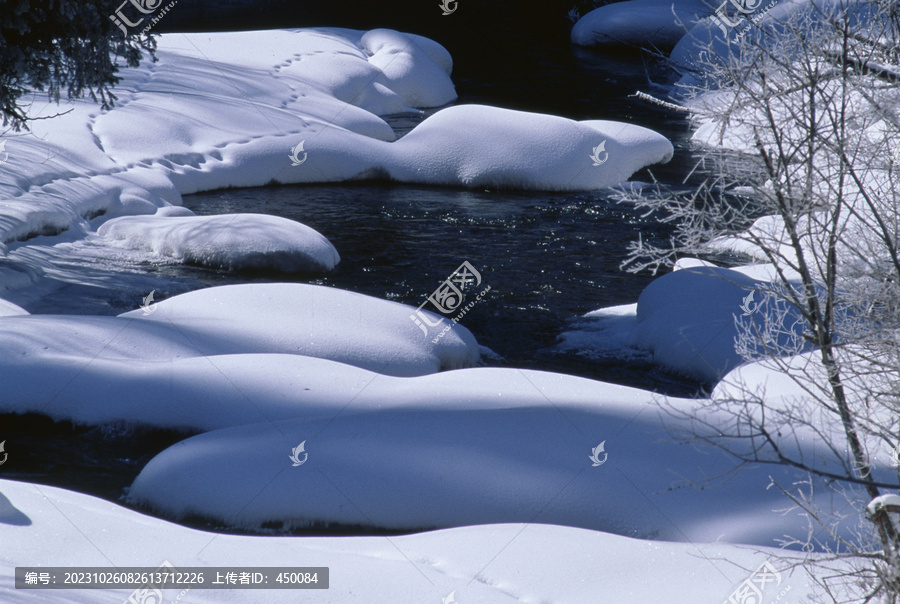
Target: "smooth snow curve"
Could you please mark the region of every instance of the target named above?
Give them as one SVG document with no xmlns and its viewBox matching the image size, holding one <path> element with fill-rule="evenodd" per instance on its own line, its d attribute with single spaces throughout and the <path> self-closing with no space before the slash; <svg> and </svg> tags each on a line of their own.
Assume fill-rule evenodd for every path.
<svg viewBox="0 0 900 604">
<path fill-rule="evenodd" d="M 116 218 L 105 223 L 98 229 L 98 235 L 115 241 L 118 246 L 149 251 L 187 263 L 227 269 L 267 269 L 285 272 L 326 272 L 332 270 L 340 260 L 338 252 L 326 238 L 313 229 L 297 222 L 281 217 L 256 214 L 233 214 L 213 216 L 132 216 Z"/>
<path fill-rule="evenodd" d="M 547 190 L 578 190 L 597 189 L 625 181 L 636 171 L 649 165 L 669 162 L 674 152 L 672 144 L 663 136 L 649 129 L 619 122 L 592 120 L 579 122 L 556 116 L 524 112 L 479 105 L 462 105 L 445 109 L 428 118 L 405 137 L 391 145 L 395 153 L 393 162 L 385 166 L 390 176 L 399 181 L 477 187 L 487 186 Z"/>
<path fill-rule="evenodd" d="M 326 596 L 333 602 L 367 602 L 440 603 L 452 593 L 460 604 L 513 604 L 521 602 L 595 603 L 599 593 L 612 602 L 689 602 L 693 604 L 721 604 L 750 571 L 771 556 L 790 557 L 790 551 L 749 548 L 724 544 L 687 544 L 646 541 L 586 530 L 534 523 L 477 526 L 402 536 L 380 537 L 266 537 L 218 534 L 192 529 L 147 516 L 97 498 L 52 487 L 0 479 L 0 599 L 4 602 L 34 601 L 24 591 L 15 589 L 13 567 L 131 566 L 158 567 L 165 559 L 177 568 L 190 566 L 271 567 L 327 566 L 331 569 L 331 584 Z M 203 604 L 241 603 L 296 604 L 297 590 L 266 590 L 262 598 L 258 590 L 194 590 L 185 594 L 180 602 Z M 122 604 L 133 590 L 80 589 L 32 591 L 43 604 Z M 793 597 L 800 599 L 810 593 L 805 573 L 790 573 L 779 567 Z M 175 602 L 181 590 L 162 590 L 163 602 Z M 239 457 L 240 451 L 230 451 L 229 458 Z"/>
<path fill-rule="evenodd" d="M 588 13 L 576 22 L 571 33 L 571 39 L 574 44 L 582 46 L 607 45 L 626 45 L 648 48 L 672 48 L 699 19 L 711 13 L 714 9 L 704 0 L 627 0 L 604 5 Z"/>
</svg>

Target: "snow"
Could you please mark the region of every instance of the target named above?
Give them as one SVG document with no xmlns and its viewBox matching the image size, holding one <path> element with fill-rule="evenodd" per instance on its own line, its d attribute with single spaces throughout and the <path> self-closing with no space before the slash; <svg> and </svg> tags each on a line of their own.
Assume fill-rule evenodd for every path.
<svg viewBox="0 0 900 604">
<path fill-rule="evenodd" d="M 709 3 L 702 0 L 628 0 L 604 5 L 588 13 L 576 22 L 571 33 L 571 39 L 574 44 L 584 46 L 619 44 L 644 47 L 669 48 L 676 44 L 699 19 L 711 13 L 715 7 L 710 8 Z"/>
<path fill-rule="evenodd" d="M 379 537 L 266 537 L 211 534 L 148 517 L 106 501 L 52 487 L 0 480 L 0 599 L 5 602 L 122 603 L 132 590 L 67 590 L 25 591 L 13 589 L 13 569 L 17 566 L 140 566 L 156 568 L 165 560 L 177 568 L 191 566 L 327 566 L 330 570 L 330 590 L 307 595 L 321 601 L 346 602 L 363 597 L 367 601 L 442 602 L 452 593 L 456 602 L 490 604 L 521 602 L 596 602 L 598 593 L 612 602 L 690 602 L 694 604 L 720 604 L 757 566 L 778 552 L 769 548 L 758 551 L 724 544 L 686 544 L 638 540 L 580 529 L 533 523 L 486 525 L 401 536 Z M 182 601 L 218 603 L 227 602 L 296 602 L 298 592 L 291 590 L 194 590 L 187 593 Z M 797 599 L 811 592 L 804 573 L 788 571 L 784 562 L 774 561 L 781 573 L 780 589 L 789 584 Z M 180 591 L 164 590 L 165 602 L 172 602 Z M 47 547 L 46 535 L 53 535 L 53 547 Z"/>
<path fill-rule="evenodd" d="M 666 138 L 646 128 L 617 122 L 593 120 L 579 122 L 560 117 L 477 105 L 464 105 L 445 109 L 430 117 L 403 138 L 392 145 L 399 152 L 388 172 L 395 180 L 436 184 L 462 184 L 475 187 L 485 186 L 551 190 L 597 189 L 624 181 L 639 169 L 652 164 L 669 162 L 674 148 Z M 597 152 L 598 161 L 592 160 L 593 150 L 602 143 L 606 150 Z"/>
<path fill-rule="evenodd" d="M 636 304 L 598 310 L 588 314 L 570 331 L 563 334 L 558 350 L 579 352 L 585 356 L 599 358 L 606 356 L 647 359 L 648 352 L 652 361 L 671 371 L 709 383 L 715 382 L 744 362 L 734 342 L 741 332 L 739 322 L 746 311 L 742 307 L 754 311 L 749 319 L 759 325 L 765 324 L 767 318 L 786 312 L 784 319 L 789 325 L 796 325 L 800 316 L 794 311 L 777 306 L 761 291 L 770 286 L 773 276 L 772 266 L 758 265 L 729 269 L 714 267 L 707 263 L 682 261 L 676 270 L 651 282 L 640 295 Z M 782 333 L 780 342 L 787 343 L 788 335 Z M 746 303 L 746 299 L 752 292 L 756 298 Z"/>
<path fill-rule="evenodd" d="M 17 305 L 2 299 L 0 299 L 0 317 L 10 316 L 25 315 L 30 314 L 26 310 Z"/>
<path fill-rule="evenodd" d="M 834 409 L 821 403 L 833 400 L 829 381 L 818 350 L 787 357 L 760 359 L 733 369 L 717 384 L 710 395 L 712 405 L 718 407 L 733 403 L 741 405 L 751 401 L 751 406 L 764 403 L 769 422 L 790 425 L 795 443 L 786 442 L 781 445 L 787 452 L 803 454 L 795 448 L 796 442 L 802 442 L 801 447 L 808 447 L 810 443 L 827 443 L 829 448 L 817 457 L 817 467 L 839 472 L 846 471 L 839 466 L 849 458 L 845 432 Z M 859 431 L 858 436 L 876 480 L 886 483 L 896 479 L 895 451 L 889 436 L 896 432 L 896 419 L 888 406 L 871 404 L 872 392 L 884 391 L 882 370 L 865 363 L 869 352 L 854 345 L 839 348 L 836 354 L 839 363 L 853 364 L 854 372 L 846 371 L 841 375 L 844 395 L 851 409 L 866 409 L 869 421 L 885 426 L 884 437 L 877 433 Z"/>
<path fill-rule="evenodd" d="M 871 516 L 888 507 L 894 508 L 896 509 L 891 511 L 900 511 L 900 495 L 894 494 L 890 494 L 882 495 L 873 499 L 867 506 L 866 511 Z"/>
<path fill-rule="evenodd" d="M 116 317 L 37 315 L 0 301 L 0 411 L 37 413 L 91 425 L 146 425 L 200 432 L 163 451 L 145 466 L 128 492 L 128 501 L 170 518 L 199 516 L 250 529 L 336 524 L 398 529 L 461 528 L 390 538 L 274 538 L 216 535 L 186 529 L 100 500 L 48 487 L 0 480 L 0 600 L 25 600 L 12 586 L 11 567 L 26 565 L 108 565 L 317 564 L 333 566 L 331 600 L 437 601 L 453 591 L 461 602 L 544 601 L 649 601 L 722 602 L 739 581 L 764 557 L 721 541 L 768 546 L 786 534 L 803 536 L 808 518 L 783 511 L 785 499 L 769 482 L 793 485 L 797 472 L 784 466 L 745 465 L 725 481 L 707 481 L 735 469 L 732 456 L 674 441 L 690 424 L 660 409 L 704 410 L 713 427 L 730 419 L 707 407 L 727 392 L 724 385 L 711 400 L 679 399 L 564 375 L 507 368 L 477 368 L 480 346 L 461 324 L 434 343 L 411 320 L 414 308 L 315 284 L 255 284 L 211 288 L 174 296 Z M 184 194 L 226 187 L 341 181 L 377 176 L 414 183 L 549 190 L 597 189 L 621 182 L 643 167 L 671 159 L 673 145 L 654 131 L 621 122 L 570 119 L 477 105 L 443 108 L 398 141 L 382 116 L 453 103 L 452 58 L 438 43 L 394 30 L 315 29 L 160 36 L 158 62 L 124 70 L 117 107 L 104 113 L 88 101 L 72 101 L 71 114 L 35 123 L 35 135 L 8 139 L 9 160 L 0 176 L 0 289 L 29 288 L 61 274 L 51 260 L 74 246 L 229 268 L 330 271 L 339 254 L 323 235 L 297 222 L 249 214 L 201 217 L 179 208 Z M 603 338 L 603 353 L 644 355 L 673 370 L 711 382 L 728 374 L 761 382 L 757 366 L 743 367 L 734 346 L 737 314 L 748 293 L 772 280 L 770 268 L 725 269 L 684 261 L 677 271 L 650 284 L 636 304 L 593 312 L 606 322 L 596 334 L 567 335 L 568 344 L 583 347 Z M 682 29 L 666 3 L 633 0 L 595 10 L 575 26 L 584 40 L 671 44 Z M 823 518 L 843 538 L 855 535 L 823 483 L 813 480 Z M 125 592 L 84 591 L 44 596 L 41 601 L 121 601 Z M 259 592 L 195 592 L 194 601 L 254 601 Z M 830 444 L 800 437 L 794 444 L 814 459 Z M 700 5 L 679 1 L 679 17 L 692 23 Z M 288 456 L 302 441 L 309 458 L 295 467 Z M 588 458 L 602 441 L 607 455 L 599 466 Z M 266 601 L 295 600 L 296 595 L 266 594 Z M 851 503 L 866 503 L 863 492 L 850 490 Z M 59 111 L 36 103 L 33 116 Z M 303 161 L 292 166 L 294 150 L 303 150 Z M 797 598 L 805 585 L 791 577 Z"/>
<path fill-rule="evenodd" d="M 347 401 L 328 397 L 333 406 L 296 419 L 270 421 L 215 430 L 186 439 L 157 455 L 145 466 L 130 488 L 128 501 L 169 518 L 202 517 L 245 528 L 296 527 L 324 524 L 358 525 L 410 530 L 508 522 L 536 522 L 574 526 L 641 538 L 699 542 L 722 541 L 770 546 L 784 534 L 805 530 L 806 518 L 796 513 L 783 514 L 781 494 L 767 487 L 772 478 L 790 485 L 793 469 L 761 466 L 741 468 L 740 479 L 696 489 L 685 486 L 733 468 L 735 460 L 723 452 L 703 450 L 681 444 L 665 435 L 687 429 L 687 422 L 658 414 L 660 403 L 687 412 L 699 403 L 685 399 L 658 400 L 652 393 L 568 376 L 534 371 L 481 368 L 390 382 L 378 378 Z M 308 457 L 300 467 L 292 466 L 290 452 L 303 441 Z M 596 467 L 589 457 L 600 441 L 609 455 Z M 645 471 L 656 467 L 679 468 L 675 474 Z"/>
<path fill-rule="evenodd" d="M 269 269 L 284 272 L 322 272 L 332 270 L 340 260 L 337 250 L 324 236 L 307 226 L 281 217 L 255 214 L 235 214 L 211 216 L 125 216 L 105 222 L 98 230 L 98 236 L 114 240 L 118 246 L 147 250 L 188 263 L 228 269 Z"/>
<path fill-rule="evenodd" d="M 452 69 L 452 60 L 449 53 L 440 45 L 424 37 L 399 33 L 388 29 L 377 29 L 365 33 L 360 40 L 360 44 L 369 56 L 367 61 L 379 70 L 383 76 L 385 87 L 399 96 L 408 107 L 434 107 L 446 104 L 456 98 L 454 87 L 448 77 Z M 413 45 L 417 52 L 409 52 Z"/>
<path fill-rule="evenodd" d="M 350 399 L 362 381 L 372 378 L 349 367 L 325 368 L 308 356 L 332 360 L 389 375 L 412 376 L 472 365 L 480 358 L 478 344 L 469 331 L 459 324 L 435 344 L 410 320 L 414 308 L 328 287 L 297 284 L 258 284 L 216 287 L 180 295 L 118 317 L 33 315 L 0 317 L 0 378 L 5 386 L 0 408 L 7 412 L 40 412 L 54 418 L 90 422 L 139 421 L 155 425 L 188 428 L 229 425 L 229 412 L 243 421 L 260 421 L 268 416 L 296 417 L 298 380 L 307 376 L 306 388 L 318 384 L 316 395 L 332 390 L 337 398 Z M 343 379 L 337 386 L 326 376 Z M 170 397 L 166 402 L 158 400 L 163 393 Z M 147 387 L 142 391 L 134 390 L 137 384 Z"/>
<path fill-rule="evenodd" d="M 672 62 L 681 69 L 695 72 L 683 77 L 679 83 L 692 85 L 701 81 L 705 62 L 712 59 L 726 63 L 742 55 L 742 44 L 751 41 L 754 47 L 780 47 L 777 52 L 788 55 L 791 51 L 789 40 L 794 34 L 788 28 L 800 29 L 809 28 L 811 23 L 820 22 L 840 12 L 846 11 L 851 17 L 850 22 L 874 23 L 872 3 L 862 0 L 757 0 L 743 3 L 749 11 L 745 16 L 735 8 L 737 4 L 726 2 L 721 4 L 726 20 L 714 15 L 698 20 L 674 47 L 670 55 Z"/>
</svg>

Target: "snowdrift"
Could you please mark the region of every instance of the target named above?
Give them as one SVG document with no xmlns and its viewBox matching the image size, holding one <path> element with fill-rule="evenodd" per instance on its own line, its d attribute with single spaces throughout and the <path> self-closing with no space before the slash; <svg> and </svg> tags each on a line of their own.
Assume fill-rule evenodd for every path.
<svg viewBox="0 0 900 604">
<path fill-rule="evenodd" d="M 771 476 L 789 485 L 794 470 L 770 466 L 742 468 L 740 479 L 693 490 L 687 485 L 732 468 L 735 460 L 721 451 L 700 450 L 674 441 L 668 435 L 688 424 L 658 414 L 658 402 L 652 393 L 563 375 L 507 369 L 472 369 L 407 380 L 397 388 L 379 379 L 349 403 L 316 417 L 235 426 L 191 437 L 165 450 L 148 463 L 129 489 L 129 501 L 169 518 L 200 517 L 243 528 L 343 525 L 413 530 L 504 522 L 535 522 L 566 525 L 649 539 L 738 542 L 772 546 L 781 535 L 801 529 L 801 516 L 776 512 L 784 502 L 777 490 L 767 488 Z M 697 403 L 670 398 L 669 403 L 686 412 Z M 679 468 L 674 474 L 645 471 L 653 467 Z M 302 442 L 305 451 L 299 457 L 291 452 Z M 592 453 L 602 441 L 606 453 Z"/>
<path fill-rule="evenodd" d="M 338 252 L 326 238 L 310 227 L 281 217 L 255 214 L 235 214 L 237 215 L 146 217 L 148 216 L 121 217 L 106 222 L 98 230 L 98 235 L 115 241 L 118 246 L 149 251 L 187 263 L 227 269 L 268 269 L 283 272 L 326 272 L 332 270 L 340 260 Z"/>
<path fill-rule="evenodd" d="M 403 536 L 379 537 L 262 537 L 210 534 L 146 516 L 103 500 L 47 486 L 0 480 L 0 539 L 5 547 L 0 552 L 0 601 L 9 602 L 32 601 L 66 604 L 122 603 L 132 590 L 49 590 L 29 592 L 14 589 L 13 570 L 15 566 L 142 566 L 156 568 L 166 560 L 176 568 L 190 566 L 328 566 L 332 577 L 327 597 L 336 602 L 351 601 L 363 594 L 366 601 L 439 602 L 453 594 L 456 601 L 483 604 L 500 604 L 529 601 L 595 602 L 600 592 L 614 602 L 690 602 L 694 604 L 719 604 L 776 550 L 757 551 L 724 544 L 685 544 L 645 541 L 573 528 L 532 523 L 477 526 Z M 296 590 L 195 590 L 185 593 L 182 601 L 216 604 L 223 602 L 259 602 L 262 593 L 266 602 L 297 602 Z M 780 582 L 765 589 L 773 597 L 788 585 L 798 598 L 810 593 L 803 573 L 792 573 L 780 566 Z M 181 592 L 171 589 L 162 591 L 164 601 L 173 602 Z M 47 535 L 53 535 L 52 547 L 48 545 Z"/>
</svg>

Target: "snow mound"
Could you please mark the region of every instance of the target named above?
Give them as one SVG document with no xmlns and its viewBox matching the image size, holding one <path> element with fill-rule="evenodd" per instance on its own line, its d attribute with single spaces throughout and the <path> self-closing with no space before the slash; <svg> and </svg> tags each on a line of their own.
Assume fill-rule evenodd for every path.
<svg viewBox="0 0 900 604">
<path fill-rule="evenodd" d="M 452 67 L 452 60 L 448 52 L 442 46 L 424 37 L 405 34 L 390 29 L 376 29 L 365 33 L 360 40 L 360 44 L 369 56 L 367 60 L 383 74 L 383 84 L 400 97 L 408 107 L 434 107 L 444 105 L 456 99 L 455 88 L 448 77 Z"/>
<path fill-rule="evenodd" d="M 389 30 L 366 32 L 331 27 L 293 30 L 160 35 L 156 61 L 120 70 L 116 106 L 105 112 L 89 99 L 68 99 L 63 107 L 41 103 L 28 110 L 31 118 L 57 117 L 32 121 L 32 134 L 2 137 L 8 156 L 0 173 L 0 243 L 10 269 L 0 268 L 0 290 L 29 286 L 37 280 L 65 281 L 53 268 L 62 252 L 52 246 L 61 235 L 67 243 L 91 240 L 96 247 L 113 241 L 93 236 L 104 221 L 125 216 L 151 216 L 159 207 L 182 204 L 182 195 L 219 188 L 262 186 L 267 184 L 346 181 L 379 172 L 384 143 L 395 139 L 393 129 L 379 116 L 430 105 L 441 106 L 457 98 L 449 73 L 453 63 L 446 50 L 434 41 Z M 217 263 L 270 262 L 292 266 L 303 265 L 296 232 L 285 241 L 257 240 L 268 247 L 253 251 L 250 238 L 241 241 L 247 247 L 237 259 L 183 248 L 185 255 L 195 251 Z M 304 162 L 295 165 L 290 157 L 296 148 Z M 22 273 L 27 266 L 34 270 L 32 276 Z M 33 255 L 23 248 L 40 248 Z M 285 243 L 291 253 L 280 254 Z M 162 226 L 152 236 L 162 237 Z"/>
<path fill-rule="evenodd" d="M 160 360 L 98 358 L 87 364 L 76 364 L 76 358 L 53 356 L 3 364 L 4 395 L 0 402 L 0 412 L 42 412 L 55 419 L 90 425 L 125 423 L 197 431 L 206 431 L 246 424 L 300 418 L 308 420 L 381 409 L 460 406 L 477 409 L 538 406 L 547 400 L 514 370 L 484 370 L 474 373 L 446 372 L 409 378 L 386 376 L 335 361 L 299 355 L 258 353 L 221 355 Z M 562 377 L 559 385 L 573 387 Z"/>
<path fill-rule="evenodd" d="M 212 216 L 130 216 L 117 218 L 104 223 L 98 230 L 98 235 L 115 241 L 119 246 L 144 250 L 192 264 L 231 269 L 269 269 L 284 272 L 324 272 L 332 270 L 340 260 L 337 250 L 324 236 L 306 225 L 281 217 L 256 214 L 232 214 Z"/>
<path fill-rule="evenodd" d="M 640 295 L 637 304 L 597 310 L 587 314 L 568 331 L 562 334 L 557 350 L 577 353 L 588 358 L 632 358 L 646 362 L 642 352 L 652 354 L 652 361 L 673 372 L 708 383 L 716 382 L 728 372 L 745 362 L 737 346 L 737 339 L 745 329 L 763 329 L 779 320 L 786 326 L 783 332 L 773 334 L 782 350 L 795 343 L 802 326 L 799 313 L 763 290 L 771 286 L 774 275 L 770 265 L 754 265 L 732 269 L 719 268 L 699 261 L 680 261 L 675 271 L 652 281 Z"/>
<path fill-rule="evenodd" d="M 377 376 L 356 367 L 387 375 L 412 376 L 472 365 L 479 359 L 479 346 L 470 332 L 458 324 L 435 344 L 410 320 L 414 308 L 332 288 L 292 283 L 217 287 L 177 296 L 119 317 L 29 315 L 0 317 L 0 381 L 4 389 L 0 410 L 13 413 L 34 412 L 85 423 L 123 421 L 192 429 L 205 429 L 276 418 L 305 417 L 329 408 L 328 401 L 344 405 Z"/>
<path fill-rule="evenodd" d="M 710 14 L 713 10 L 705 0 L 628 0 L 601 6 L 588 13 L 576 22 L 571 33 L 571 40 L 574 44 L 582 46 L 607 45 L 631 45 L 643 47 L 672 48 L 700 18 Z"/>
<path fill-rule="evenodd" d="M 446 108 L 431 116 L 400 140 L 390 145 L 395 154 L 393 161 L 385 166 L 391 177 L 399 181 L 477 187 L 488 186 L 548 190 L 584 190 L 601 188 L 627 180 L 636 171 L 651 164 L 668 162 L 673 154 L 673 146 L 665 137 L 649 129 L 619 122 L 592 120 L 579 122 L 556 116 L 524 112 L 480 105 L 464 105 Z"/>
<path fill-rule="evenodd" d="M 567 525 L 653 539 L 704 541 L 719 540 L 770 545 L 784 533 L 804 530 L 801 516 L 776 513 L 783 499 L 767 487 L 771 476 L 787 482 L 794 473 L 790 468 L 742 467 L 740 479 L 695 490 L 685 485 L 733 468 L 733 458 L 720 450 L 699 450 L 660 436 L 689 425 L 668 426 L 657 413 L 658 400 L 652 393 L 568 376 L 532 371 L 481 368 L 463 370 L 391 383 L 379 379 L 359 394 L 360 402 L 313 417 L 236 426 L 191 437 L 163 451 L 146 465 L 129 490 L 129 501 L 173 519 L 197 515 L 240 528 L 303 527 L 322 524 L 357 525 L 407 530 L 507 522 L 532 522 Z M 684 399 L 667 399 L 685 413 L 698 402 Z M 678 468 L 677 475 L 646 470 L 655 467 Z M 606 447 L 597 454 L 598 442 Z"/>
<path fill-rule="evenodd" d="M 789 557 L 791 552 L 738 547 L 725 544 L 683 544 L 641 540 L 573 528 L 531 523 L 476 526 L 402 536 L 380 537 L 265 537 L 219 534 L 215 536 L 144 515 L 98 498 L 42 485 L 0 479 L 0 576 L 0 602 L 38 601 L 55 604 L 119 604 L 128 599 L 133 590 L 46 590 L 28 593 L 14 588 L 14 567 L 139 566 L 155 568 L 167 560 L 176 568 L 192 566 L 271 567 L 327 566 L 331 569 L 330 602 L 350 602 L 364 594 L 367 602 L 462 602 L 474 604 L 504 604 L 510 602 L 593 602 L 601 592 L 611 602 L 667 602 L 677 593 L 677 601 L 695 604 L 719 604 L 769 556 Z M 205 604 L 260 602 L 260 592 L 253 590 L 194 590 L 178 601 Z M 780 572 L 793 597 L 800 599 L 810 592 L 804 574 Z M 296 603 L 296 590 L 266 590 L 263 600 L 268 603 Z M 179 589 L 161 590 L 165 602 L 177 601 Z M 774 596 L 778 590 L 770 583 L 766 593 Z"/>
<path fill-rule="evenodd" d="M 387 375 L 412 376 L 475 365 L 479 358 L 479 347 L 473 335 L 459 324 L 435 344 L 421 332 L 412 319 L 415 309 L 408 306 L 330 287 L 302 284 L 274 283 L 224 286 L 189 292 L 158 303 L 149 315 L 142 309 L 124 313 L 120 317 L 153 324 L 178 326 L 178 331 L 197 345 L 202 354 L 226 354 L 234 352 L 278 352 L 326 358 Z M 230 342 L 239 342 L 242 349 L 236 351 Z M 430 315 L 435 322 L 440 317 Z"/>
</svg>

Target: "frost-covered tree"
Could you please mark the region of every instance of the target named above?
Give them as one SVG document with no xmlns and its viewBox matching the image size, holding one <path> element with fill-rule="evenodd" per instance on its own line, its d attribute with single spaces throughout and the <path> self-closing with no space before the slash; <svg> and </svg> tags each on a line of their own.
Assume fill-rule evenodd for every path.
<svg viewBox="0 0 900 604">
<path fill-rule="evenodd" d="M 59 102 L 62 91 L 74 98 L 87 94 L 108 109 L 117 98 L 110 90 L 120 79 L 116 76 L 120 59 L 127 66 L 137 66 L 142 56 L 142 51 L 154 52 L 155 41 L 147 35 L 124 35 L 109 17 L 117 8 L 110 3 L 93 0 L 0 0 L 0 110 L 4 123 L 16 130 L 27 127 L 28 117 L 22 103 L 25 96 L 35 92 L 46 92 L 51 100 Z"/>
<path fill-rule="evenodd" d="M 655 270 L 683 256 L 696 256 L 723 249 L 747 254 L 771 266 L 773 281 L 748 294 L 752 311 L 736 315 L 736 349 L 749 362 L 793 381 L 790 398 L 759 390 L 751 383 L 720 384 L 706 414 L 697 414 L 695 435 L 726 449 L 742 460 L 795 466 L 801 475 L 823 478 L 852 505 L 862 528 L 856 541 L 846 541 L 812 503 L 812 479 L 799 485 L 776 485 L 820 525 L 807 535 L 788 540 L 788 544 L 851 553 L 821 585 L 828 601 L 897 601 L 900 596 L 900 541 L 894 512 L 866 510 L 868 502 L 900 489 L 900 471 L 888 463 L 900 446 L 900 119 L 900 15 L 895 1 L 877 0 L 870 2 L 818 2 L 786 4 L 767 18 L 748 20 L 742 34 L 710 27 L 713 34 L 697 51 L 684 101 L 702 122 L 697 135 L 711 145 L 702 158 L 711 176 L 701 188 L 687 195 L 658 186 L 652 193 L 630 194 L 627 199 L 677 227 L 668 246 L 636 242 L 625 266 L 631 270 Z M 720 146 L 741 152 L 739 161 Z"/>
</svg>

